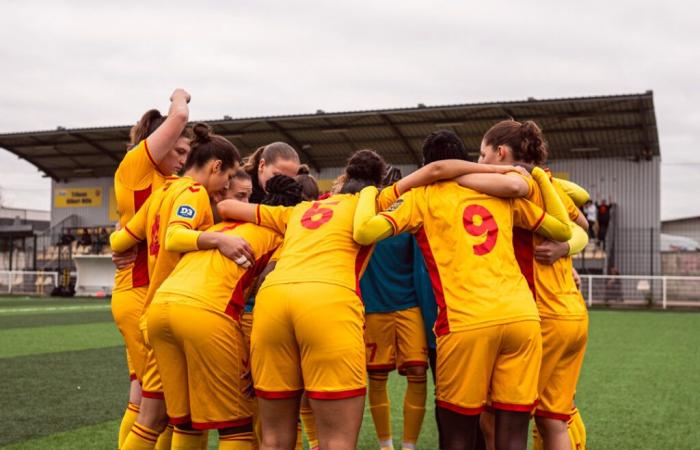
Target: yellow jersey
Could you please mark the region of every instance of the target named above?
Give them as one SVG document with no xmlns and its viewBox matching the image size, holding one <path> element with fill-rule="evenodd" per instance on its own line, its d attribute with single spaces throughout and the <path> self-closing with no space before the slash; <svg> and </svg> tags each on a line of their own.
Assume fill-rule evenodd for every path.
<svg viewBox="0 0 700 450">
<path fill-rule="evenodd" d="M 123 228 L 128 222 L 144 204 L 151 194 L 160 188 L 165 183 L 166 175 L 160 172 L 148 149 L 147 140 L 143 140 L 126 154 L 116 170 L 114 178 L 114 187 L 117 207 L 120 217 L 119 224 Z M 135 263 L 131 266 L 123 269 L 116 269 L 113 292 L 121 291 L 148 285 L 149 281 L 147 262 L 147 253 L 145 243 L 137 246 L 137 255 Z"/>
<path fill-rule="evenodd" d="M 187 253 L 182 256 L 172 272 L 156 292 L 153 303 L 176 301 L 180 303 L 188 303 L 218 313 L 224 313 L 237 321 L 245 305 L 246 300 L 255 281 L 267 264 L 273 254 L 282 242 L 282 235 L 268 228 L 258 226 L 254 224 L 237 222 L 221 222 L 207 229 L 208 232 L 219 232 L 243 238 L 248 242 L 257 258 L 254 265 L 247 270 L 226 257 L 217 249 L 202 250 Z M 177 296 L 173 301 L 173 294 Z"/>
<path fill-rule="evenodd" d="M 353 240 L 353 220 L 359 194 L 337 194 L 322 200 L 304 202 L 292 207 L 258 205 L 256 212 L 256 223 L 274 230 L 284 235 L 284 241 L 274 270 L 266 277 L 262 287 L 278 284 L 302 282 L 319 282 L 339 285 L 352 290 L 360 295 L 359 281 L 369 259 L 373 246 L 361 246 Z M 377 199 L 378 210 L 384 210 L 398 198 L 396 184 L 382 190 Z"/>
<path fill-rule="evenodd" d="M 169 181 L 152 197 L 142 211 L 139 211 L 125 227 L 125 231 L 129 233 L 135 240 L 146 242 L 148 251 L 149 287 L 144 307 L 145 312 L 157 290 L 172 271 L 180 259 L 181 253 L 168 251 L 165 247 L 165 241 L 168 230 L 173 227 L 182 227 L 195 230 L 205 230 L 213 225 L 213 215 L 208 194 L 204 187 L 189 177 L 183 177 Z"/>
<path fill-rule="evenodd" d="M 534 248 L 547 239 L 529 230 L 516 227 L 513 233 L 513 244 L 521 271 L 528 283 L 536 302 L 541 317 L 552 317 L 576 319 L 584 317 L 587 313 L 585 303 L 581 294 L 574 283 L 572 258 L 568 255 L 561 258 L 550 265 L 538 262 L 534 257 Z M 566 208 L 571 221 L 575 221 L 579 214 L 579 210 L 557 181 L 549 176 L 554 188 Z M 538 185 L 532 179 L 528 179 L 530 187 L 527 199 L 541 207 L 545 205 Z"/>
<path fill-rule="evenodd" d="M 518 267 L 512 244 L 512 231 L 514 225 L 534 230 L 542 223 L 546 214 L 539 206 L 522 199 L 501 199 L 459 186 L 456 182 L 448 181 L 414 189 L 402 195 L 387 211 L 379 213 L 392 224 L 394 235 L 407 231 L 415 233 L 428 270 L 439 311 L 435 326 L 436 335 L 525 320 L 539 320 L 538 312 L 527 284 Z"/>
</svg>

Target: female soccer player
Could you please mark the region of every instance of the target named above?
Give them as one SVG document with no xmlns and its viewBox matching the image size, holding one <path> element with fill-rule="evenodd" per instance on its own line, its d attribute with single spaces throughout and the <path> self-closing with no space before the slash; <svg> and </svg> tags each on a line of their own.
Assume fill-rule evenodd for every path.
<svg viewBox="0 0 700 450">
<path fill-rule="evenodd" d="M 512 228 L 514 223 L 542 232 L 555 239 L 566 240 L 571 234 L 564 207 L 543 171 L 537 167 L 532 174 L 541 186 L 549 215 L 532 203 L 519 199 L 511 200 L 501 199 L 464 188 L 453 182 L 444 182 L 413 190 L 401 196 L 388 211 L 375 216 L 375 188 L 364 189 L 360 197 L 355 235 L 359 243 L 366 244 L 406 231 L 416 233 L 431 276 L 440 311 L 434 328 L 438 338 L 437 395 L 443 443 L 446 449 L 474 449 L 479 417 L 489 396 L 496 411 L 496 448 L 511 449 L 526 447 L 529 414 L 537 397 L 537 379 L 541 355 L 541 339 L 537 310 L 526 282 L 519 272 L 512 244 Z"/>
<path fill-rule="evenodd" d="M 252 338 L 252 366 L 263 429 L 263 449 L 288 448 L 294 445 L 300 393 L 305 390 L 315 415 L 319 441 L 323 447 L 354 450 L 362 417 L 365 389 L 365 368 L 362 303 L 358 295 L 358 280 L 371 248 L 363 248 L 354 241 L 352 230 L 358 191 L 365 186 L 380 183 L 386 167 L 381 157 L 371 150 L 361 150 L 352 155 L 346 168 L 346 178 L 340 193 L 320 201 L 302 203 L 293 208 L 272 207 L 228 201 L 218 204 L 223 217 L 262 224 L 285 234 L 284 245 L 275 270 L 267 277 L 256 299 Z M 450 178 L 474 171 L 479 165 L 462 161 L 444 161 L 423 168 L 383 191 L 379 198 L 380 207 L 387 207 L 402 191 L 441 178 Z"/>
<path fill-rule="evenodd" d="M 117 206 L 120 216 L 119 223 L 122 228 L 143 205 L 152 192 L 160 188 L 168 175 L 178 172 L 183 165 L 190 148 L 191 130 L 187 128 L 189 93 L 177 88 L 171 95 L 171 104 L 166 118 L 156 109 L 147 111 L 132 130 L 131 137 L 132 148 L 120 163 L 114 177 Z M 131 379 L 129 402 L 120 426 L 119 443 L 120 448 L 139 413 L 141 400 L 140 382 L 143 370 L 140 364 L 143 359 L 143 348 L 140 344 L 140 332 L 138 324 L 147 290 L 148 280 L 147 255 L 145 245 L 140 245 L 133 256 L 131 251 L 124 255 L 115 254 L 115 263 L 119 263 L 116 272 L 111 304 L 114 319 L 125 341 L 128 365 Z"/>
<path fill-rule="evenodd" d="M 282 142 L 274 142 L 259 148 L 247 158 L 243 169 L 250 175 L 253 183 L 253 192 L 250 198 L 250 202 L 255 203 L 260 203 L 265 193 L 265 186 L 268 180 L 275 175 L 281 174 L 293 177 L 297 175 L 300 163 L 298 154 L 289 144 Z"/>
<path fill-rule="evenodd" d="M 586 433 L 579 415 L 574 431 L 566 425 L 578 412 L 574 405 L 574 395 L 584 356 L 588 331 L 588 316 L 584 301 L 574 281 L 572 255 L 582 250 L 588 242 L 585 230 L 588 224 L 578 208 L 561 187 L 562 182 L 554 179 L 553 184 L 566 207 L 571 221 L 577 223 L 581 227 L 572 226 L 575 235 L 567 242 L 551 242 L 526 230 L 515 228 L 514 233 L 517 259 L 534 295 L 541 319 L 543 342 L 543 356 L 538 386 L 539 401 L 535 414 L 536 423 L 546 449 L 571 449 L 575 435 Z M 518 122 L 509 120 L 496 123 L 484 136 L 481 151 L 480 162 L 491 164 L 512 164 L 522 162 L 542 167 L 547 157 L 546 145 L 540 128 L 533 122 Z M 531 189 L 527 198 L 542 207 L 543 201 L 540 189 Z M 568 183 L 567 188 L 575 192 L 580 201 L 588 196 L 586 192 L 572 183 Z"/>
<path fill-rule="evenodd" d="M 252 399 L 246 396 L 249 352 L 243 338 L 239 320 L 244 307 L 244 299 L 258 273 L 282 241 L 282 235 L 268 228 L 242 222 L 222 222 L 206 230 L 244 238 L 249 242 L 258 258 L 254 267 L 243 268 L 225 256 L 217 249 L 193 251 L 183 255 L 170 275 L 160 286 L 148 311 L 148 332 L 156 357 L 162 378 L 168 415 L 172 423 L 194 429 L 179 440 L 195 449 L 200 442 L 198 430 L 218 429 L 219 433 L 219 450 L 246 450 L 251 448 L 252 430 Z M 301 201 L 301 186 L 289 177 L 279 175 L 270 179 L 266 186 L 267 193 L 262 204 L 292 206 Z"/>
<path fill-rule="evenodd" d="M 214 223 L 207 189 L 215 193 L 227 186 L 231 177 L 240 163 L 240 156 L 236 148 L 223 137 L 212 135 L 206 124 L 197 124 L 193 129 L 195 136 L 190 153 L 184 166 L 185 174 L 182 178 L 170 180 L 165 186 L 150 197 L 147 204 L 120 230 L 111 235 L 111 246 L 116 251 L 123 251 L 141 242 L 147 242 L 150 279 L 140 323 L 141 330 L 145 331 L 145 313 L 156 290 L 169 274 L 179 259 L 181 253 L 198 249 L 217 248 L 228 257 L 243 261 L 252 258 L 249 246 L 241 238 L 203 231 Z M 155 358 L 148 342 L 147 335 L 143 333 L 141 341 L 146 350 L 142 387 L 143 399 L 140 413 L 123 445 L 122 450 L 153 448 L 155 436 L 165 427 L 167 418 L 163 401 L 162 387 Z M 178 433 L 174 433 L 173 446 L 177 443 Z"/>
</svg>

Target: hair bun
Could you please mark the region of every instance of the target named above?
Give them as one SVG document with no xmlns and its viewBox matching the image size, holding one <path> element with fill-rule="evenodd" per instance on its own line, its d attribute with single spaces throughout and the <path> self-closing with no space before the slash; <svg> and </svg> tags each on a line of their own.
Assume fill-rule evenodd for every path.
<svg viewBox="0 0 700 450">
<path fill-rule="evenodd" d="M 193 126 L 192 130 L 195 136 L 195 140 L 200 143 L 209 142 L 211 139 L 212 132 L 212 128 L 208 125 L 204 123 L 198 123 Z"/>
<path fill-rule="evenodd" d="M 310 169 L 307 164 L 303 164 L 299 166 L 297 173 L 297 175 L 310 175 Z"/>
<path fill-rule="evenodd" d="M 280 174 L 269 179 L 265 185 L 266 193 L 262 201 L 262 204 L 291 206 L 295 205 L 302 200 L 302 187 L 297 181 L 290 177 Z"/>
</svg>

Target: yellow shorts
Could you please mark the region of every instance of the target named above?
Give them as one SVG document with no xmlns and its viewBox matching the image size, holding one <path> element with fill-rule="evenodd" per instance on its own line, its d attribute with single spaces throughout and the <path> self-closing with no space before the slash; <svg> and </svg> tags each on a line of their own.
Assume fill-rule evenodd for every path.
<svg viewBox="0 0 700 450">
<path fill-rule="evenodd" d="M 160 376 L 159 369 L 153 349 L 150 342 L 150 337 L 147 329 L 141 329 L 144 346 L 146 350 L 142 360 L 143 373 L 141 379 L 142 396 L 147 398 L 158 399 L 162 399 L 164 398 L 162 381 Z"/>
<path fill-rule="evenodd" d="M 561 420 L 568 421 L 574 408 L 574 396 L 584 357 L 588 335 L 588 317 L 578 320 L 560 320 L 548 318 L 542 318 L 541 324 L 543 353 L 538 385 L 539 399 L 535 415 Z"/>
<path fill-rule="evenodd" d="M 246 397 L 244 392 L 249 386 L 245 375 L 249 369 L 249 356 L 239 324 L 228 316 L 189 304 L 177 303 L 178 296 L 169 296 L 165 301 L 151 304 L 148 314 L 148 331 L 158 364 L 165 394 L 166 409 L 172 425 L 176 425 L 191 422 L 194 429 L 218 429 L 252 424 L 252 399 Z"/>
<path fill-rule="evenodd" d="M 139 327 L 139 323 L 148 288 L 147 286 L 122 291 L 114 292 L 111 301 L 111 308 L 114 320 L 118 328 L 124 339 L 126 350 L 128 367 L 131 380 L 138 379 L 140 381 L 143 373 L 142 363 L 145 358 L 146 350 L 143 344 L 143 339 Z"/>
<path fill-rule="evenodd" d="M 251 341 L 252 372 L 257 396 L 261 398 L 274 399 L 296 397 L 305 389 L 309 398 L 318 399 L 341 399 L 365 395 L 366 390 L 365 353 L 363 334 L 363 306 L 360 299 L 353 290 L 332 284 L 307 282 L 274 285 L 262 288 L 257 294 Z"/>
<path fill-rule="evenodd" d="M 384 371 L 391 371 L 398 368 L 400 373 L 404 375 L 406 367 L 415 366 L 428 367 L 427 350 L 427 345 L 422 316 L 419 307 L 414 307 L 408 309 L 392 312 L 366 314 L 365 340 L 367 361 L 367 370 L 371 372 Z"/>
<path fill-rule="evenodd" d="M 437 337 L 437 364 L 436 397 L 438 406 L 464 415 L 476 415 L 485 410 L 487 399 L 491 399 L 491 406 L 495 409 L 520 412 L 532 412 L 537 398 L 537 384 L 542 354 L 542 338 L 538 321 L 529 320 L 463 331 L 453 332 Z"/>
</svg>

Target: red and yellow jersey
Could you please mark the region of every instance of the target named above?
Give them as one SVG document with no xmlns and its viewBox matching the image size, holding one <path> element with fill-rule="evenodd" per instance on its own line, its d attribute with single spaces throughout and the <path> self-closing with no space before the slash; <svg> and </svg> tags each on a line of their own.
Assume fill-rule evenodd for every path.
<svg viewBox="0 0 700 450">
<path fill-rule="evenodd" d="M 274 230 L 284 235 L 284 243 L 274 270 L 265 279 L 263 287 L 277 284 L 303 282 L 321 282 L 339 285 L 360 293 L 359 280 L 367 264 L 373 246 L 361 246 L 353 240 L 353 221 L 359 194 L 337 194 L 322 200 L 304 202 L 292 207 L 258 205 L 256 223 Z M 377 199 L 378 210 L 386 209 L 398 196 L 395 184 L 381 191 Z"/>
<path fill-rule="evenodd" d="M 518 267 L 512 244 L 513 225 L 535 230 L 544 219 L 545 211 L 527 200 L 497 198 L 460 186 L 456 182 L 448 181 L 414 189 L 404 194 L 387 211 L 379 213 L 392 224 L 395 235 L 406 231 L 415 233 L 426 263 L 439 309 L 434 331 L 439 336 L 452 332 L 524 320 L 538 320 L 539 316 L 530 291 Z"/>
<path fill-rule="evenodd" d="M 586 307 L 580 292 L 575 285 L 573 275 L 573 263 L 570 256 L 565 256 L 557 260 L 551 265 L 540 263 L 534 258 L 534 248 L 547 239 L 529 230 L 516 227 L 513 232 L 513 244 L 521 271 L 528 283 L 537 304 L 539 312 L 542 317 L 552 317 L 578 319 L 587 315 Z M 579 210 L 555 179 L 550 178 L 555 189 L 565 206 L 571 221 L 575 221 L 579 214 Z M 538 185 L 532 179 L 528 179 L 530 188 L 527 199 L 541 207 L 545 205 Z"/>
<path fill-rule="evenodd" d="M 144 308 L 144 313 L 156 291 L 172 271 L 181 257 L 182 253 L 167 251 L 164 244 L 168 230 L 173 227 L 182 227 L 195 230 L 205 230 L 213 225 L 213 215 L 208 194 L 205 188 L 187 176 L 167 182 L 165 186 L 152 196 L 144 210 L 140 211 L 124 228 L 135 240 L 146 241 L 148 252 L 148 265 L 150 281 Z"/>
<path fill-rule="evenodd" d="M 271 229 L 248 223 L 234 222 L 220 222 L 205 231 L 212 232 L 219 232 L 243 238 L 248 242 L 257 258 L 253 267 L 245 269 L 226 257 L 217 249 L 202 250 L 187 253 L 182 256 L 168 278 L 163 282 L 155 295 L 153 302 L 172 301 L 191 304 L 218 313 L 225 313 L 236 320 L 245 306 L 245 302 L 256 279 L 265 267 L 273 254 L 282 242 L 283 236 Z"/>
<path fill-rule="evenodd" d="M 144 204 L 151 194 L 160 188 L 165 183 L 166 175 L 160 172 L 149 151 L 147 141 L 143 140 L 126 154 L 117 169 L 114 178 L 114 186 L 117 206 L 120 217 L 120 226 L 124 227 L 128 222 Z M 137 247 L 137 257 L 134 265 L 123 269 L 117 269 L 115 276 L 114 292 L 126 290 L 147 285 L 149 283 L 147 261 L 147 255 L 145 243 Z"/>
</svg>

